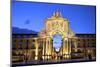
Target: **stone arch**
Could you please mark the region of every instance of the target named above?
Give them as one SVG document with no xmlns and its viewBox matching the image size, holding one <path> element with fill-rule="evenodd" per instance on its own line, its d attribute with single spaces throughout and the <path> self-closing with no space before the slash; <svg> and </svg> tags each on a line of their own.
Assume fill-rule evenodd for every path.
<svg viewBox="0 0 100 67">
<path fill-rule="evenodd" d="M 52 39 L 53 41 L 53 46 L 58 53 L 60 49 L 63 41 L 62 38 L 62 36 L 61 35 L 57 33 L 58 34 L 54 34 Z"/>
<path fill-rule="evenodd" d="M 55 34 L 57 34 L 61 35 L 62 38 L 65 38 L 67 36 L 65 35 L 66 33 L 59 30 L 55 31 L 56 30 L 51 30 L 53 31 L 49 32 L 49 36 L 52 38 Z"/>
</svg>

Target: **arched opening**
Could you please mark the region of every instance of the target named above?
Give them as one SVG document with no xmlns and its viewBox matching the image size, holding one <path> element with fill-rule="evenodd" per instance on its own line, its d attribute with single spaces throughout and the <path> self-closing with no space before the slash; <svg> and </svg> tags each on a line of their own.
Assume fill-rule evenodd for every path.
<svg viewBox="0 0 100 67">
<path fill-rule="evenodd" d="M 53 37 L 53 47 L 54 47 L 56 52 L 59 52 L 60 48 L 62 44 L 62 36 L 58 34 L 55 34 Z"/>
</svg>

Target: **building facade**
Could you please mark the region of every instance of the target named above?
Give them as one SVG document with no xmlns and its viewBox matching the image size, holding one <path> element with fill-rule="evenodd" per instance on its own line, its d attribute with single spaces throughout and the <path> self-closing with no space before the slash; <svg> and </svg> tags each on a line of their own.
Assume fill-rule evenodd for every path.
<svg viewBox="0 0 100 67">
<path fill-rule="evenodd" d="M 41 60 L 39 61 L 48 60 L 59 60 L 76 59 L 88 59 L 93 60 L 91 59 L 95 60 L 96 58 L 96 34 L 75 34 L 70 28 L 70 23 L 67 19 L 63 18 L 60 12 L 58 11 L 54 12 L 54 13 L 52 17 L 45 20 L 45 26 L 43 30 L 42 30 L 37 34 L 12 34 L 12 59 L 13 63 L 18 61 L 23 62 L 28 61 L 26 62 L 30 61 L 34 61 Z M 58 50 L 54 47 L 54 42 L 53 44 L 54 38 L 52 38 L 56 35 L 60 35 L 61 37 L 61 45 Z"/>
</svg>

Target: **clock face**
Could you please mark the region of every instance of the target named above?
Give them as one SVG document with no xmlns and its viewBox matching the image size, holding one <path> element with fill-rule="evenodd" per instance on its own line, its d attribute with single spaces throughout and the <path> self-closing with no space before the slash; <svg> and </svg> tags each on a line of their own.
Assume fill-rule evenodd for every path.
<svg viewBox="0 0 100 67">
<path fill-rule="evenodd" d="M 59 23 L 60 22 L 56 22 L 53 27 L 54 30 L 58 30 L 62 28 L 61 27 Z"/>
</svg>

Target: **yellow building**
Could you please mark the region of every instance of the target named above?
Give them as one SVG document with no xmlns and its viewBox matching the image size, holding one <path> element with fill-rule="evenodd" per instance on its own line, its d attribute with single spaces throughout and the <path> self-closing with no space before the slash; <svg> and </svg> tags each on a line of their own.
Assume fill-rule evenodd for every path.
<svg viewBox="0 0 100 67">
<path fill-rule="evenodd" d="M 16 62 L 34 61 L 41 60 L 39 61 L 48 60 L 59 60 L 76 59 L 86 59 L 95 60 L 96 58 L 96 38 L 95 34 L 75 34 L 70 28 L 70 24 L 68 20 L 62 17 L 61 13 L 58 11 L 56 11 L 51 18 L 47 18 L 45 21 L 45 26 L 42 31 L 37 34 L 13 34 L 12 43 L 12 59 L 13 63 Z M 61 36 L 62 40 L 60 41 L 62 41 L 61 46 L 58 51 L 54 48 L 53 40 L 53 36 L 57 34 Z"/>
</svg>

